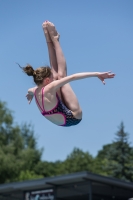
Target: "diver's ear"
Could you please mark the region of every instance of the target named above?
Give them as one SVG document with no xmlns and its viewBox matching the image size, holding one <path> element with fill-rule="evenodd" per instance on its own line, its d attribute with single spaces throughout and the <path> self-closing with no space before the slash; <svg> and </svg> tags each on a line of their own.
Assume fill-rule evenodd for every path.
<svg viewBox="0 0 133 200">
<path fill-rule="evenodd" d="M 49 84 L 50 80 L 48 76 L 47 78 L 45 78 L 44 82 L 45 80 L 45 84 Z"/>
</svg>

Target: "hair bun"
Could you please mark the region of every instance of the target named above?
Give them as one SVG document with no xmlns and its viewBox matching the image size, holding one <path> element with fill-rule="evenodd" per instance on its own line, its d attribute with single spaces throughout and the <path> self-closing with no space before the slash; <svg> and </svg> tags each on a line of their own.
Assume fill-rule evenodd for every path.
<svg viewBox="0 0 133 200">
<path fill-rule="evenodd" d="M 32 66 L 31 65 L 27 65 L 27 66 L 23 68 L 23 71 L 29 76 L 33 76 L 35 72 Z"/>
</svg>

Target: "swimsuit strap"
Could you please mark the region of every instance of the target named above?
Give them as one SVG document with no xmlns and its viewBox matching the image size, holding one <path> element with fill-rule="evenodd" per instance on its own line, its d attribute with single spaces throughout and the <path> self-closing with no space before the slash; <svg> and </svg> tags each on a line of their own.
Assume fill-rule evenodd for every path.
<svg viewBox="0 0 133 200">
<path fill-rule="evenodd" d="M 35 91 L 35 96 L 36 102 L 38 106 L 41 110 L 42 112 L 46 111 L 44 110 L 43 109 L 40 105 L 37 99 L 36 94 L 36 92 L 37 88 Z M 43 105 L 43 107 L 44 107 L 44 106 Z"/>
<path fill-rule="evenodd" d="M 42 102 L 43 112 L 45 112 L 44 105 L 44 88 L 42 88 Z"/>
</svg>

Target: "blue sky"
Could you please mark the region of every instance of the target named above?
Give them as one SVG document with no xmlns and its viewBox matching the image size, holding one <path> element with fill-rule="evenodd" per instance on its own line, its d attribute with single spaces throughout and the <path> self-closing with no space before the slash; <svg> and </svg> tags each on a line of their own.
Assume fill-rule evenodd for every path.
<svg viewBox="0 0 133 200">
<path fill-rule="evenodd" d="M 64 160 L 67 155 L 71 153 L 74 147 L 76 147 L 95 156 L 102 146 L 112 142 L 122 120 L 125 126 L 125 131 L 130 134 L 129 141 L 133 142 L 133 48 L 133 0 L 90 0 L 79 1 L 73 0 L 56 0 L 39 0 L 41 1 L 25 0 L 21 1 L 15 0 L 10 1 L 6 0 L 0 1 L 0 79 L 1 82 L 0 87 L 1 95 L 0 100 L 7 102 L 8 108 L 14 112 L 15 123 L 21 124 L 22 122 L 32 123 L 38 140 L 38 148 L 44 147 L 44 151 L 42 159 L 49 161 Z M 91 78 L 73 82 L 71 84 L 78 98 L 83 111 L 83 120 L 78 126 L 66 128 L 56 126 L 42 117 L 37 108 L 34 100 L 29 106 L 25 97 L 28 88 L 34 86 L 32 78 L 24 75 L 15 63 L 16 62 L 23 66 L 29 62 L 35 68 L 49 63 L 48 53 L 42 29 L 42 23 L 46 20 L 52 21 L 56 26 L 61 36 L 60 41 L 63 51 L 67 61 L 68 71 L 69 75 L 77 72 L 94 71 L 111 71 L 117 74 L 114 80 L 107 80 L 105 86 L 96 78 Z"/>
</svg>

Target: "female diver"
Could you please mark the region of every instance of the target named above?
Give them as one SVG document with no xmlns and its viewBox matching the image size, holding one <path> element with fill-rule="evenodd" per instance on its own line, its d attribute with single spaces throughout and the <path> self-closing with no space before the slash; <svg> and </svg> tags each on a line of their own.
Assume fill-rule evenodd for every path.
<svg viewBox="0 0 133 200">
<path fill-rule="evenodd" d="M 57 125 L 66 127 L 79 124 L 82 119 L 82 111 L 76 96 L 71 87 L 69 82 L 76 80 L 92 77 L 98 77 L 105 85 L 104 79 L 114 78 L 115 74 L 110 72 L 89 72 L 79 73 L 67 76 L 67 70 L 66 61 L 61 48 L 59 41 L 59 35 L 53 23 L 49 22 L 50 21 L 45 21 L 42 25 L 48 49 L 51 68 L 48 66 L 41 67 L 34 70 L 31 65 L 27 65 L 26 67 L 22 67 L 23 71 L 29 76 L 33 76 L 34 81 L 38 87 L 31 88 L 28 90 L 28 94 L 26 96 L 29 103 L 30 103 L 34 95 L 35 97 L 36 103 L 40 111 L 45 118 Z"/>
</svg>

